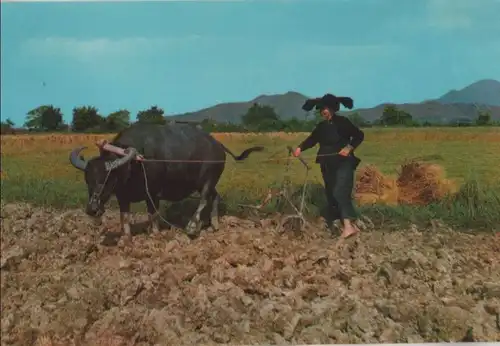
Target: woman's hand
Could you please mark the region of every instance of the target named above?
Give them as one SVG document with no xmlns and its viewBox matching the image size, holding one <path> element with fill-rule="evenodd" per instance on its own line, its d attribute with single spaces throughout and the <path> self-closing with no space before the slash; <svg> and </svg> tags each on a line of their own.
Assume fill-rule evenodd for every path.
<svg viewBox="0 0 500 346">
<path fill-rule="evenodd" d="M 339 153 L 339 155 L 344 156 L 348 156 L 351 152 L 353 148 L 351 145 L 348 145 L 344 147 Z"/>
<path fill-rule="evenodd" d="M 301 149 L 298 147 L 294 150 L 293 155 L 295 157 L 296 157 L 300 156 L 301 152 Z"/>
</svg>

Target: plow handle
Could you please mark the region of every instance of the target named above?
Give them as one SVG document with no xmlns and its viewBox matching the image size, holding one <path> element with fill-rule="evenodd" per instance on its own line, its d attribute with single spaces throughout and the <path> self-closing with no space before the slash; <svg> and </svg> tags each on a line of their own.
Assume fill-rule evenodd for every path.
<svg viewBox="0 0 500 346">
<path fill-rule="evenodd" d="M 302 158 L 301 157 L 297 157 L 297 159 L 299 159 L 302 164 L 309 170 L 310 168 L 306 161 Z M 287 148 L 290 154 L 294 153 L 293 152 L 293 148 L 291 146 L 287 146 Z"/>
</svg>

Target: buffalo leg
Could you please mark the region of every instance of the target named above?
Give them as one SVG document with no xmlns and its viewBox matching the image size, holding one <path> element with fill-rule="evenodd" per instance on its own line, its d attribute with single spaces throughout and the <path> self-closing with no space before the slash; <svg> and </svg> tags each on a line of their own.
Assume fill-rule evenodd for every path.
<svg viewBox="0 0 500 346">
<path fill-rule="evenodd" d="M 207 183 L 203 188 L 200 195 L 201 195 L 200 203 L 197 209 L 186 227 L 186 232 L 190 237 L 194 237 L 198 235 L 201 229 L 201 213 L 208 204 L 208 199 L 210 195 L 210 190 Z"/>
<path fill-rule="evenodd" d="M 131 238 L 130 216 L 130 203 L 119 200 L 118 203 L 119 203 L 120 213 L 120 223 L 121 229 L 125 234 L 128 238 Z"/>
<path fill-rule="evenodd" d="M 152 196 L 152 201 L 148 198 L 146 201 L 147 205 L 148 215 L 149 220 L 151 229 L 154 234 L 158 234 L 159 232 L 159 210 L 160 202 L 158 197 L 156 196 Z"/>
<path fill-rule="evenodd" d="M 219 228 L 219 221 L 218 208 L 220 200 L 220 196 L 216 190 L 214 188 L 213 197 L 212 207 L 211 214 L 211 225 L 216 232 Z"/>
</svg>

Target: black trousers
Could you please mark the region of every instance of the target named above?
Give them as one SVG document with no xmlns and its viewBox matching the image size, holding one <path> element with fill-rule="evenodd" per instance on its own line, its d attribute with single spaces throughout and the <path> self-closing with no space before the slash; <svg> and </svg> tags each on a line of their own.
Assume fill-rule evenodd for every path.
<svg viewBox="0 0 500 346">
<path fill-rule="evenodd" d="M 352 195 L 355 177 L 355 171 L 359 163 L 356 158 L 349 158 L 327 162 L 321 162 L 320 165 L 325 187 L 325 191 L 328 204 L 328 218 L 332 221 L 339 219 L 348 219 L 352 220 L 357 218 L 357 213 L 354 207 Z"/>
</svg>

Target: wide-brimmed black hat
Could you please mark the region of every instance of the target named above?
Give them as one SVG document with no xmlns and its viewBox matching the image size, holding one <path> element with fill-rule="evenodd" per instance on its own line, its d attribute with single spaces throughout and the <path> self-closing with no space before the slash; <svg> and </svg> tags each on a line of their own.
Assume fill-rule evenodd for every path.
<svg viewBox="0 0 500 346">
<path fill-rule="evenodd" d="M 329 108 L 337 112 L 340 108 L 340 104 L 349 109 L 353 109 L 353 99 L 349 97 L 338 97 L 332 94 L 328 93 L 320 98 L 315 98 L 306 100 L 306 101 L 302 107 L 303 110 L 310 111 L 315 107 L 317 109 L 321 109 L 325 107 Z"/>
</svg>

